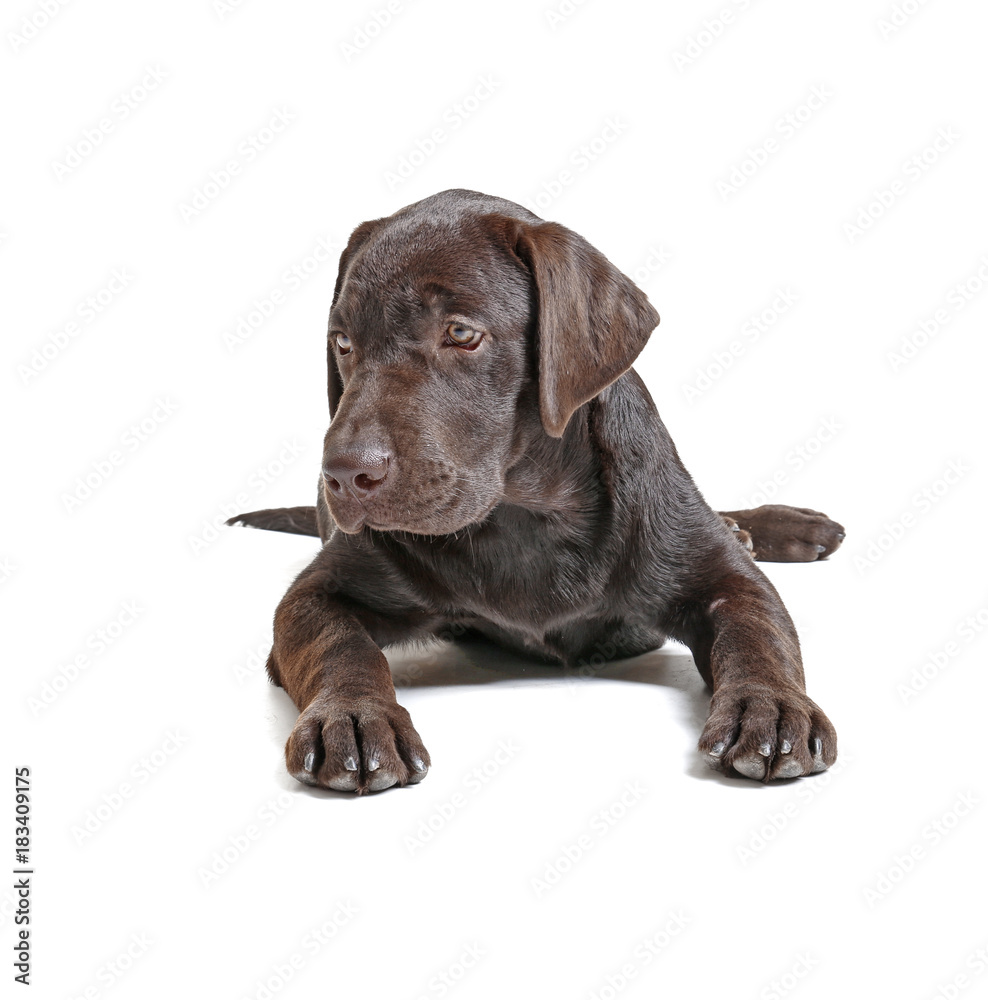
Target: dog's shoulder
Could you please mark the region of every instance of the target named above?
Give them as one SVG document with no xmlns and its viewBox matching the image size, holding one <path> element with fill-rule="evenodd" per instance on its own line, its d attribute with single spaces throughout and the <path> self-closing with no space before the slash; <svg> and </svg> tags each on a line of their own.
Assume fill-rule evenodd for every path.
<svg viewBox="0 0 988 1000">
<path fill-rule="evenodd" d="M 589 440 L 602 465 L 619 475 L 655 475 L 670 464 L 682 468 L 672 440 L 641 377 L 631 368 L 586 405 Z"/>
</svg>

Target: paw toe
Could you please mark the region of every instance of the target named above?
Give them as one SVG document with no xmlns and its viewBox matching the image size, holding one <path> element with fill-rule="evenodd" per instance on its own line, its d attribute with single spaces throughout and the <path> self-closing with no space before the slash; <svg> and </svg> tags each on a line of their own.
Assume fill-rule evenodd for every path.
<svg viewBox="0 0 988 1000">
<path fill-rule="evenodd" d="M 765 776 L 767 768 L 764 758 L 756 757 L 748 755 L 734 760 L 732 764 L 733 768 L 739 773 L 744 776 L 756 780 L 762 780 Z"/>
<path fill-rule="evenodd" d="M 356 791 L 358 784 L 358 776 L 356 771 L 346 771 L 322 779 L 321 783 L 329 788 L 340 791 Z"/>
<path fill-rule="evenodd" d="M 774 772 L 773 777 L 777 779 L 786 779 L 798 777 L 804 773 L 803 766 L 798 759 L 793 758 L 789 758 L 783 760 L 776 768 Z"/>
</svg>

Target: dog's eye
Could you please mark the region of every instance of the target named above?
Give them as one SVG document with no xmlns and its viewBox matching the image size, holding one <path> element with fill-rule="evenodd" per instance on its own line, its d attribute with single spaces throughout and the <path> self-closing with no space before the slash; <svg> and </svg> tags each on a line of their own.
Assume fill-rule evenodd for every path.
<svg viewBox="0 0 988 1000">
<path fill-rule="evenodd" d="M 351 339 L 346 335 L 338 332 L 335 336 L 338 349 L 340 354 L 343 355 L 350 353 L 352 346 Z"/>
<path fill-rule="evenodd" d="M 446 329 L 446 342 L 460 348 L 472 350 L 476 348 L 482 339 L 483 333 L 459 323 L 450 323 Z"/>
</svg>

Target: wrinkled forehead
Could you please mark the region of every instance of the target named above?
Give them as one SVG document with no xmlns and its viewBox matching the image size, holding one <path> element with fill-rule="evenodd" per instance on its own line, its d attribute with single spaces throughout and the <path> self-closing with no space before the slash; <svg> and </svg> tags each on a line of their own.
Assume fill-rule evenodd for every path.
<svg viewBox="0 0 988 1000">
<path fill-rule="evenodd" d="M 525 327 L 533 305 L 531 283 L 524 269 L 505 244 L 482 225 L 389 221 L 362 246 L 349 262 L 338 299 L 332 310 L 331 321 L 344 328 L 369 328 L 381 330 L 407 329 L 424 316 L 447 317 L 473 321 L 488 327 Z"/>
</svg>

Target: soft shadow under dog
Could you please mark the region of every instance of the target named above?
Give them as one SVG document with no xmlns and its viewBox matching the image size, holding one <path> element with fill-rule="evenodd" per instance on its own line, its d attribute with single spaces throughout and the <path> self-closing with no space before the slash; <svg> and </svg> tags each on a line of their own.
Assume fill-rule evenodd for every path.
<svg viewBox="0 0 988 1000">
<path fill-rule="evenodd" d="M 672 643 L 638 656 L 573 668 L 568 668 L 515 654 L 481 637 L 470 637 L 451 641 L 396 648 L 387 651 L 396 690 L 488 684 L 560 686 L 575 683 L 593 683 L 597 680 L 624 681 L 665 687 L 679 694 L 674 703 L 685 727 L 700 728 L 709 710 L 710 692 L 697 672 L 693 659 L 686 649 Z M 271 686 L 269 694 L 275 720 L 271 737 L 282 744 L 291 732 L 294 721 L 294 708 L 282 689 Z M 715 781 L 729 787 L 760 788 L 769 787 L 715 771 L 694 756 L 688 766 L 688 774 L 697 779 Z M 302 785 L 306 794 L 329 798 L 350 799 L 349 793 Z M 285 774 L 284 788 L 299 792 L 299 785 Z"/>
</svg>

